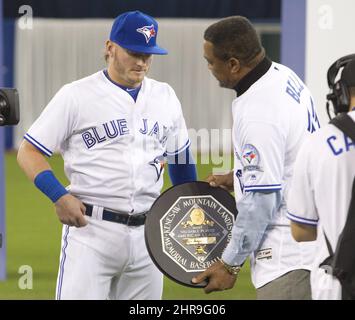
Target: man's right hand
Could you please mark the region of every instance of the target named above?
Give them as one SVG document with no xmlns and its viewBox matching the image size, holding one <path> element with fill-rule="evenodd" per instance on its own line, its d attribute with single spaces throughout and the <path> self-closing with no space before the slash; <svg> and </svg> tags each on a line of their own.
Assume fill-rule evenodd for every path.
<svg viewBox="0 0 355 320">
<path fill-rule="evenodd" d="M 206 180 L 212 187 L 220 187 L 228 191 L 233 191 L 234 187 L 233 171 L 232 171 L 227 174 L 221 175 L 214 175 L 212 174 L 207 177 Z"/>
<path fill-rule="evenodd" d="M 70 194 L 66 194 L 57 200 L 55 204 L 56 212 L 58 216 L 60 221 L 64 224 L 71 226 L 82 227 L 88 224 L 85 218 L 85 213 L 86 209 L 83 203 L 78 199 Z"/>
</svg>

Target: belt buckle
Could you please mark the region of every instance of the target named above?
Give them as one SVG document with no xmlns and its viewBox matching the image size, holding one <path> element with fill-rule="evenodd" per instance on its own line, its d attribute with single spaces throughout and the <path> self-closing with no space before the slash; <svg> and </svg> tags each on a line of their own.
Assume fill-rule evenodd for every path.
<svg viewBox="0 0 355 320">
<path fill-rule="evenodd" d="M 131 221 L 132 215 L 130 214 L 128 214 L 127 225 L 130 226 L 131 225 Z"/>
</svg>

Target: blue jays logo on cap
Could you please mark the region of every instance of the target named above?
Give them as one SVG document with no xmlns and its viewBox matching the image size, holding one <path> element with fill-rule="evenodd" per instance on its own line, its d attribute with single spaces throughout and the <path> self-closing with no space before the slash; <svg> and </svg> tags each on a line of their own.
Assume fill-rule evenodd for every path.
<svg viewBox="0 0 355 320">
<path fill-rule="evenodd" d="M 121 14 L 114 21 L 110 34 L 110 40 L 122 47 L 131 51 L 146 54 L 156 54 L 163 55 L 168 53 L 166 50 L 157 45 L 158 24 L 155 19 L 139 11 L 132 11 Z"/>
<path fill-rule="evenodd" d="M 141 28 L 138 28 L 136 31 L 144 35 L 145 38 L 147 43 L 148 43 L 151 38 L 154 37 L 155 37 L 156 32 L 155 31 L 153 23 L 151 26 L 145 26 Z"/>
</svg>

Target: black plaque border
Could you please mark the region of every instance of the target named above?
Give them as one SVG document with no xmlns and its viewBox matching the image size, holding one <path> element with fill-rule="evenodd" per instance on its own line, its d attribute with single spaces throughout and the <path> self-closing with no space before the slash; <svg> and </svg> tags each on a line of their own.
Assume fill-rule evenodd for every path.
<svg viewBox="0 0 355 320">
<path fill-rule="evenodd" d="M 196 181 L 173 186 L 168 189 L 159 196 L 153 204 L 150 210 L 145 223 L 145 240 L 148 251 L 153 262 L 162 273 L 172 280 L 182 285 L 194 288 L 202 288 L 206 286 L 207 282 L 196 284 L 191 283 L 191 279 L 202 272 L 186 272 L 175 262 L 163 252 L 162 243 L 162 236 L 160 230 L 160 220 L 177 200 L 180 197 L 191 196 L 195 197 L 199 195 L 204 196 L 208 195 L 213 197 L 217 200 L 236 217 L 237 213 L 235 199 L 229 192 L 219 187 L 211 187 L 208 182 Z"/>
</svg>

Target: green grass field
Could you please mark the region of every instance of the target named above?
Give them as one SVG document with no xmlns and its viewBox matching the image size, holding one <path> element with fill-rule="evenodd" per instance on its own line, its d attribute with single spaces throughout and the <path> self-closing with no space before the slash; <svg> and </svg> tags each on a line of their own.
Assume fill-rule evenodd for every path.
<svg viewBox="0 0 355 320">
<path fill-rule="evenodd" d="M 5 158 L 6 192 L 6 230 L 7 252 L 7 281 L 0 281 L 0 299 L 54 299 L 60 249 L 61 225 L 56 215 L 52 204 L 25 176 L 16 163 L 16 153 L 6 153 Z M 208 299 L 255 299 L 255 290 L 251 284 L 248 264 L 246 263 L 239 276 L 235 287 L 231 290 L 213 293 L 207 295 L 200 289 L 189 288 L 176 284 L 165 277 L 163 299 L 203 300 Z M 19 273 L 20 266 L 30 266 L 33 271 L 33 289 L 20 289 L 19 283 L 23 274 Z M 54 171 L 63 184 L 67 183 L 63 171 L 63 162 L 59 156 L 54 156 L 49 160 Z M 198 174 L 200 179 L 205 178 L 211 170 L 211 165 L 198 165 Z M 164 190 L 170 186 L 170 180 L 166 175 Z"/>
</svg>

